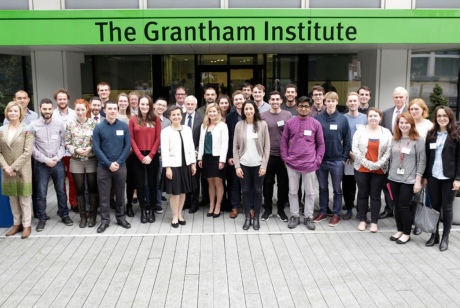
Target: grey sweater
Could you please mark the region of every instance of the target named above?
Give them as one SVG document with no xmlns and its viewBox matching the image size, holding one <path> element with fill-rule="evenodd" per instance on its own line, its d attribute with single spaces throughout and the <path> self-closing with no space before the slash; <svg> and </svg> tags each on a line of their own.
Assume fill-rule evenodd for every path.
<svg viewBox="0 0 460 308">
<path fill-rule="evenodd" d="M 390 158 L 390 165 L 388 179 L 392 181 L 408 184 L 415 184 L 416 175 L 423 175 L 426 164 L 425 141 L 422 137 L 417 140 L 411 140 L 404 136 L 400 141 L 394 141 L 393 139 Z M 400 153 L 400 149 L 409 148 L 410 150 L 409 154 Z M 404 170 L 404 174 L 398 174 L 397 169 L 401 166 Z M 401 155 L 403 159 L 401 163 Z"/>
</svg>

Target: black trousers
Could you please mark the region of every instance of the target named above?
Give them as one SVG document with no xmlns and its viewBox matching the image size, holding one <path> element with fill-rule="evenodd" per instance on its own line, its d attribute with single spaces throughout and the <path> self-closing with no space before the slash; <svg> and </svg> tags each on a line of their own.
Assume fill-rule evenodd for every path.
<svg viewBox="0 0 460 308">
<path fill-rule="evenodd" d="M 407 184 L 396 182 L 389 180 L 391 186 L 391 190 L 393 195 L 393 200 L 395 216 L 396 223 L 398 231 L 406 235 L 410 235 L 413 218 L 412 210 L 410 205 L 413 195 L 413 184 Z"/>
<path fill-rule="evenodd" d="M 369 172 L 362 172 L 355 170 L 355 178 L 358 185 L 358 195 L 357 202 L 359 211 L 361 215 L 361 221 L 366 221 L 366 216 L 368 211 L 369 203 L 369 198 L 370 196 L 371 220 L 372 223 L 377 223 L 381 206 L 381 192 L 386 180 L 386 175 L 382 174 L 378 174 Z"/>
<path fill-rule="evenodd" d="M 278 211 L 283 211 L 284 207 L 288 200 L 289 185 L 289 181 L 287 171 L 283 161 L 280 156 L 270 156 L 268 162 L 265 176 L 263 186 L 264 209 L 270 212 L 272 211 L 272 204 L 275 181 L 275 177 L 276 175 L 278 189 L 277 204 Z"/>
<path fill-rule="evenodd" d="M 158 181 L 157 176 L 159 165 L 159 154 L 156 154 L 153 158 L 150 164 L 143 164 L 133 153 L 134 159 L 132 165 L 133 171 L 135 175 L 136 180 L 135 187 L 137 189 L 138 201 L 140 206 L 144 207 L 146 203 L 145 200 L 145 187 L 148 186 L 150 200 L 149 198 L 148 204 L 152 206 L 156 204 L 157 196 L 157 191 Z M 144 151 L 141 151 L 142 155 L 146 156 L 151 152 L 148 150 Z"/>
<path fill-rule="evenodd" d="M 356 193 L 356 183 L 355 176 L 353 175 L 345 175 L 345 173 L 342 179 L 342 190 L 346 208 L 348 210 L 352 210 L 354 206 L 354 204 Z"/>
<path fill-rule="evenodd" d="M 443 235 L 448 235 L 451 229 L 453 218 L 453 202 L 457 191 L 452 190 L 453 184 L 454 179 L 439 180 L 439 179 L 433 177 L 429 177 L 427 186 L 430 194 L 432 208 L 438 211 L 442 209 L 443 225 Z M 439 220 L 438 222 L 438 228 L 439 226 Z"/>
</svg>

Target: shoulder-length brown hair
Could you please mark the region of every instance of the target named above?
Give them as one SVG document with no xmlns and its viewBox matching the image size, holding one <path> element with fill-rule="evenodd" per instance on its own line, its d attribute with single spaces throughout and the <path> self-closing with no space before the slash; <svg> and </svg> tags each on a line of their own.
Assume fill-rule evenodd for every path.
<svg viewBox="0 0 460 308">
<path fill-rule="evenodd" d="M 137 116 L 137 122 L 139 126 L 145 126 L 148 124 L 155 126 L 156 121 L 157 117 L 155 112 L 154 110 L 153 101 L 151 97 L 147 95 L 146 95 L 139 97 L 138 104 L 140 104 L 141 99 L 145 99 L 144 98 L 148 100 L 149 108 L 146 118 L 143 118 L 142 113 L 139 108 Z"/>
<path fill-rule="evenodd" d="M 411 126 L 410 130 L 409 131 L 409 139 L 412 140 L 418 140 L 420 136 L 416 128 L 415 121 L 409 112 L 404 112 L 397 117 L 395 122 L 394 135 L 394 140 L 397 141 L 401 140 L 402 136 L 402 133 L 399 127 L 399 120 L 402 118 L 406 119 L 406 120 Z"/>
<path fill-rule="evenodd" d="M 432 120 L 433 124 L 434 124 L 431 130 L 427 134 L 427 140 L 436 140 L 437 136 L 437 132 L 440 131 L 440 127 L 437 121 L 437 114 L 440 109 L 443 109 L 446 113 L 449 119 L 449 122 L 446 128 L 448 133 L 448 138 L 453 141 L 460 142 L 460 133 L 455 115 L 451 108 L 447 106 L 439 106 L 435 108 Z"/>
</svg>

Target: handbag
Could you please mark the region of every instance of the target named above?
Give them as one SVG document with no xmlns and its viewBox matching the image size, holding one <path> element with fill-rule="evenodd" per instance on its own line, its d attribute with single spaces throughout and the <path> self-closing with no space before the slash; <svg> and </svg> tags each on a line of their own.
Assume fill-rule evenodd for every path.
<svg viewBox="0 0 460 308">
<path fill-rule="evenodd" d="M 425 197 L 424 190 L 422 190 L 418 195 L 414 195 L 414 198 L 416 198 L 416 211 L 414 221 L 414 225 L 419 228 L 426 233 L 435 233 L 439 219 L 440 213 L 432 208 L 433 207 L 428 207 L 424 205 L 424 201 Z"/>
</svg>

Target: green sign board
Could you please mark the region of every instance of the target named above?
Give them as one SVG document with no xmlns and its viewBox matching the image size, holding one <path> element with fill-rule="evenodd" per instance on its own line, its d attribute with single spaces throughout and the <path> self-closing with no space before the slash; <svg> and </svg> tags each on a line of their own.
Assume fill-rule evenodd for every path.
<svg viewBox="0 0 460 308">
<path fill-rule="evenodd" d="M 355 10 L 272 9 L 214 9 L 204 10 L 190 9 L 188 10 L 71 10 L 49 11 L 0 11 L 0 46 L 42 46 L 65 45 L 100 45 L 104 44 L 123 45 L 189 44 L 364 44 L 427 44 L 460 43 L 460 10 Z"/>
</svg>

